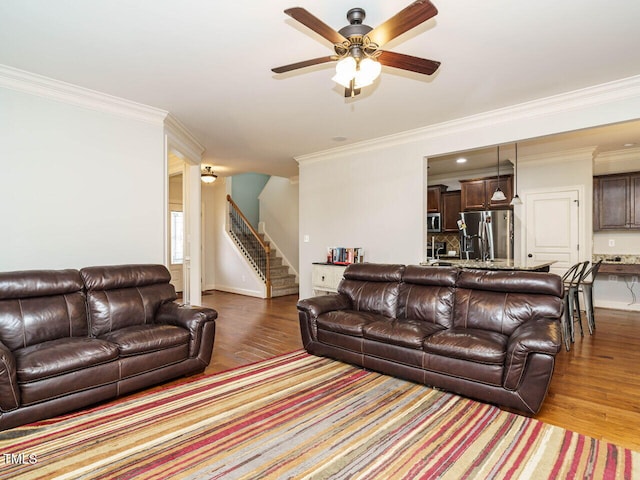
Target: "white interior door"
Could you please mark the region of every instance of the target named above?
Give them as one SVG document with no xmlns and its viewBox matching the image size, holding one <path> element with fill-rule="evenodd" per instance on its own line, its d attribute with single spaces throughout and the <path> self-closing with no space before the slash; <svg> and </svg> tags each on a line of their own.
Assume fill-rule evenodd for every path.
<svg viewBox="0 0 640 480">
<path fill-rule="evenodd" d="M 528 193 L 525 200 L 526 214 L 524 225 L 526 230 L 526 243 L 525 250 L 526 260 L 540 262 L 552 261 L 557 262 L 550 266 L 550 272 L 561 275 L 579 260 L 579 190 L 571 190 Z"/>
</svg>

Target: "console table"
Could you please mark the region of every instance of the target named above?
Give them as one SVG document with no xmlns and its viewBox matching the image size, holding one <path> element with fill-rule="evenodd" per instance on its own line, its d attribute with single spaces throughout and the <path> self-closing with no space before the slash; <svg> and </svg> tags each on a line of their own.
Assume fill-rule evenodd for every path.
<svg viewBox="0 0 640 480">
<path fill-rule="evenodd" d="M 327 263 L 313 263 L 312 268 L 312 288 L 315 295 L 322 295 L 332 293 L 336 293 L 338 285 L 342 279 L 345 270 L 347 266 Z"/>
</svg>

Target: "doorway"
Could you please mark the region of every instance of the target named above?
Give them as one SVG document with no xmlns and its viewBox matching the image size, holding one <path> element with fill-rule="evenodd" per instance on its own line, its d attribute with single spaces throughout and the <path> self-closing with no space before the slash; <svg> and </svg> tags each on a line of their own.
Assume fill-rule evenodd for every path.
<svg viewBox="0 0 640 480">
<path fill-rule="evenodd" d="M 171 283 L 178 294 L 185 294 L 185 284 L 184 280 L 186 224 L 185 220 L 184 203 L 184 177 L 185 162 L 177 156 L 169 154 L 169 161 L 168 204 L 167 233 L 167 257 L 169 261 L 169 270 L 171 274 Z"/>
<path fill-rule="evenodd" d="M 527 260 L 538 262 L 554 261 L 550 268 L 551 272 L 562 276 L 571 266 L 579 261 L 580 227 L 580 191 L 577 187 L 546 191 L 539 191 L 525 194 L 524 202 L 526 219 L 523 223 L 526 227 L 526 232 L 522 237 L 526 242 L 523 250 Z"/>
</svg>

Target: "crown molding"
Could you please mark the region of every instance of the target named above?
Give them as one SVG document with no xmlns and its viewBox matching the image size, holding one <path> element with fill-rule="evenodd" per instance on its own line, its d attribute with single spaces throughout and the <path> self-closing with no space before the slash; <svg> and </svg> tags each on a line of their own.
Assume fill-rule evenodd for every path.
<svg viewBox="0 0 640 480">
<path fill-rule="evenodd" d="M 0 65 L 0 87 L 49 99 L 102 112 L 113 114 L 156 125 L 162 125 L 168 112 L 163 110 L 89 89 L 4 65 Z"/>
<path fill-rule="evenodd" d="M 354 154 L 363 153 L 452 134 L 461 134 L 468 131 L 488 126 L 493 126 L 518 120 L 527 119 L 580 109 L 588 106 L 640 97 L 640 75 L 631 77 L 552 96 L 473 115 L 450 121 L 444 122 L 352 144 L 313 153 L 296 156 L 295 159 L 299 164 L 308 163 Z"/>
<path fill-rule="evenodd" d="M 598 153 L 598 154 L 595 158 L 596 163 L 613 162 L 617 162 L 635 160 L 640 160 L 640 147 L 633 148 L 627 148 L 619 150 Z"/>
<path fill-rule="evenodd" d="M 594 159 L 594 175 L 603 175 L 621 173 L 640 170 L 639 166 L 640 156 L 640 146 L 633 148 L 626 148 L 622 150 L 603 152 L 597 154 Z"/>
<path fill-rule="evenodd" d="M 196 138 L 176 117 L 169 113 L 164 120 L 165 133 L 168 138 L 168 142 L 169 150 L 174 152 L 177 155 L 194 163 L 200 164 L 205 148 Z"/>
<path fill-rule="evenodd" d="M 575 161 L 587 161 L 592 162 L 595 154 L 597 150 L 597 146 L 588 146 L 579 148 L 553 152 L 519 156 L 518 161 L 519 167 L 530 163 L 534 163 L 538 166 L 543 165 L 546 163 L 552 164 L 556 164 L 560 161 L 566 162 Z"/>
</svg>

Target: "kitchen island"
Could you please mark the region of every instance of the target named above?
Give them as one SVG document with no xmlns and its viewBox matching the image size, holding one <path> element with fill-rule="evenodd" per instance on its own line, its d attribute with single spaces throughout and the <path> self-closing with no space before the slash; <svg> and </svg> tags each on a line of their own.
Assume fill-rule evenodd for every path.
<svg viewBox="0 0 640 480">
<path fill-rule="evenodd" d="M 430 266 L 455 266 L 461 268 L 466 268 L 492 270 L 501 270 L 549 272 L 549 268 L 555 261 L 541 262 L 533 262 L 533 261 L 521 263 L 512 260 L 500 259 L 485 261 L 477 260 L 455 259 L 436 259 L 425 262 L 421 262 L 421 265 Z"/>
</svg>

